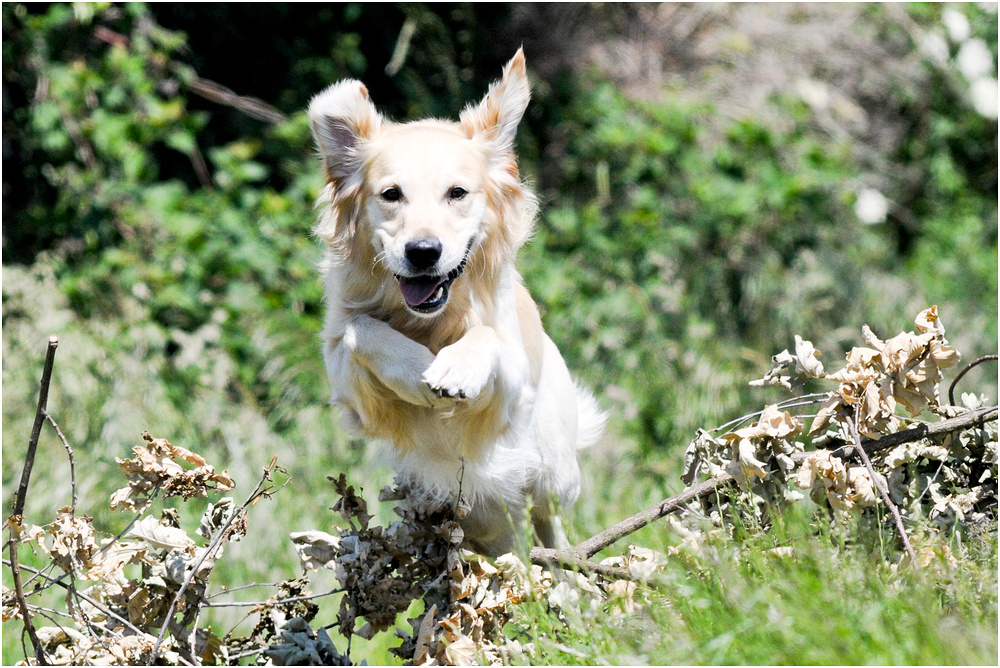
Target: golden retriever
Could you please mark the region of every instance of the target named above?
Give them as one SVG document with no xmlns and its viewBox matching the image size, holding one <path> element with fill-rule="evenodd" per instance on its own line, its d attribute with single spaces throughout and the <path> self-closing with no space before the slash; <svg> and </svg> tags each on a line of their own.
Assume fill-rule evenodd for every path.
<svg viewBox="0 0 1000 668">
<path fill-rule="evenodd" d="M 537 211 L 536 197 L 520 179 L 513 149 L 516 130 L 530 97 L 523 53 L 520 49 L 479 104 L 465 108 L 459 121 L 425 120 L 400 124 L 386 120 L 375 109 L 362 82 L 344 79 L 312 99 L 308 119 L 321 156 L 327 184 L 319 201 L 323 208 L 315 232 L 326 242 L 324 356 L 334 403 L 343 406 L 345 423 L 353 433 L 390 442 L 395 469 L 434 499 L 456 501 L 460 495 L 472 508 L 462 522 L 468 546 L 493 555 L 512 550 L 530 517 L 535 539 L 548 547 L 566 544 L 555 508 L 572 505 L 580 490 L 577 450 L 599 440 L 607 419 L 590 393 L 574 383 L 556 346 L 543 331 L 538 311 L 513 264 L 517 250 L 529 238 Z"/>
</svg>

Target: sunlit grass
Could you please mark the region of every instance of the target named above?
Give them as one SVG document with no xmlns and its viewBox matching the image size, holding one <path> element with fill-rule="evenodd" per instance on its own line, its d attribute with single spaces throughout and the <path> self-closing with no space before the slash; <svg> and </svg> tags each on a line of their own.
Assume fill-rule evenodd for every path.
<svg viewBox="0 0 1000 668">
<path fill-rule="evenodd" d="M 958 564 L 949 568 L 943 559 L 934 559 L 923 569 L 898 568 L 881 559 L 877 543 L 835 547 L 828 532 L 804 513 L 790 512 L 767 534 L 751 538 L 710 540 L 701 553 L 684 552 L 670 557 L 652 584 L 636 592 L 637 609 L 633 613 L 616 615 L 604 606 L 592 611 L 563 610 L 557 615 L 542 602 L 522 607 L 511 632 L 520 631 L 535 641 L 537 664 L 721 664 L 726 665 L 843 664 L 995 664 L 997 659 L 997 596 L 995 527 L 961 550 Z M 659 548 L 667 550 L 672 539 L 661 527 Z M 656 546 L 655 535 L 650 535 L 646 545 Z M 778 545 L 790 551 L 771 552 Z"/>
</svg>

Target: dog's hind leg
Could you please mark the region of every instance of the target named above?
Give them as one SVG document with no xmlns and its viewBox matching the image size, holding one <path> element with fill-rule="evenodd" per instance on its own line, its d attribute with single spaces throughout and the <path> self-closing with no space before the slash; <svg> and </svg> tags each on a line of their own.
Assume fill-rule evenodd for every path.
<svg viewBox="0 0 1000 668">
<path fill-rule="evenodd" d="M 537 513 L 532 513 L 532 524 L 537 540 L 544 548 L 566 549 L 571 546 L 563 528 L 560 515 L 550 514 L 541 515 Z"/>
</svg>

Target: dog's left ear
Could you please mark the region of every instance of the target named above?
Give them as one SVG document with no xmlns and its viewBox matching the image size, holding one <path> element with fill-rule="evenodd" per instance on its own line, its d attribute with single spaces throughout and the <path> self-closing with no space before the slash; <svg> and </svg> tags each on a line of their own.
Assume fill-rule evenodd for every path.
<svg viewBox="0 0 1000 668">
<path fill-rule="evenodd" d="M 517 127 L 530 101 L 530 89 L 526 73 L 525 59 L 523 49 L 519 49 L 504 69 L 502 79 L 492 85 L 483 100 L 477 106 L 469 105 L 460 116 L 461 123 L 469 138 L 480 136 L 492 143 L 500 153 L 512 153 Z"/>
</svg>

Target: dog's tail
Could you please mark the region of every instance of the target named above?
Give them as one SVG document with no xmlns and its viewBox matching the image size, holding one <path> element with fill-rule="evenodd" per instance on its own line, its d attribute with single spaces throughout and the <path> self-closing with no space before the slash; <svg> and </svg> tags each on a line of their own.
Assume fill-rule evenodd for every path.
<svg viewBox="0 0 1000 668">
<path fill-rule="evenodd" d="M 601 408 L 590 390 L 576 383 L 576 391 L 578 412 L 577 429 L 577 449 L 583 449 L 591 446 L 599 442 L 604 433 L 609 418 L 609 414 Z"/>
</svg>

